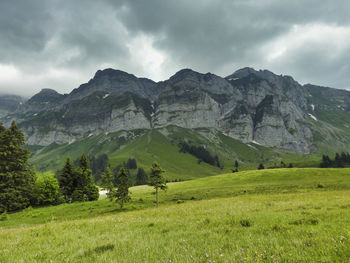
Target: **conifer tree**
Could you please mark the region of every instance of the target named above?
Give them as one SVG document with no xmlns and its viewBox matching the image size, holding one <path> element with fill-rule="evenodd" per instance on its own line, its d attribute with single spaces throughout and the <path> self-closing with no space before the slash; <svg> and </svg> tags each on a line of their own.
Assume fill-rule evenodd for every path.
<svg viewBox="0 0 350 263">
<path fill-rule="evenodd" d="M 144 185 L 148 183 L 148 177 L 146 173 L 143 168 L 138 168 L 138 171 L 136 177 L 136 185 Z"/>
<path fill-rule="evenodd" d="M 59 182 L 61 191 L 63 195 L 67 201 L 71 199 L 73 193 L 77 186 L 74 178 L 76 177 L 75 173 L 76 173 L 71 160 L 70 157 L 67 157 L 64 167 L 60 175 L 59 176 Z"/>
<path fill-rule="evenodd" d="M 113 195 L 116 199 L 116 201 L 120 203 L 120 206 L 121 210 L 124 206 L 124 202 L 125 203 L 131 200 L 129 193 L 130 195 L 130 193 L 128 189 L 129 187 L 129 182 L 127 170 L 123 167 L 119 170 L 118 176 L 119 184 L 118 182 L 117 189 Z"/>
<path fill-rule="evenodd" d="M 105 170 L 102 174 L 101 180 L 103 189 L 105 189 L 107 192 L 107 197 L 111 200 L 113 199 L 114 183 L 114 176 L 109 166 L 107 166 Z"/>
<path fill-rule="evenodd" d="M 158 191 L 159 189 L 163 190 L 167 190 L 166 181 L 162 174 L 165 172 L 156 161 L 152 164 L 150 177 L 149 181 L 149 185 L 154 187 L 154 188 L 156 191 L 156 199 L 157 207 L 159 207 Z"/>
<path fill-rule="evenodd" d="M 92 170 L 91 172 L 89 161 L 84 153 L 83 153 L 78 162 L 78 168 L 76 169 L 75 178 L 76 184 L 75 182 L 76 187 L 74 195 L 76 201 L 90 201 L 97 200 L 99 196 L 99 192 L 97 186 L 94 184 L 92 174 Z"/>
<path fill-rule="evenodd" d="M 0 213 L 7 211 L 12 211 L 22 209 L 28 206 L 32 200 L 33 190 L 35 178 L 34 173 L 31 169 L 28 160 L 30 154 L 28 150 L 22 147 L 25 142 L 24 135 L 18 128 L 15 122 L 13 120 L 9 129 L 5 129 L 1 123 L 0 126 Z"/>
</svg>

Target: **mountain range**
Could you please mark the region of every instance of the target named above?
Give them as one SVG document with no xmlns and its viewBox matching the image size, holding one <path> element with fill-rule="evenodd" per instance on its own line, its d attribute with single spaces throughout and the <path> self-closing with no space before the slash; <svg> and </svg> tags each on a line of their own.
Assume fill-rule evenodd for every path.
<svg viewBox="0 0 350 263">
<path fill-rule="evenodd" d="M 274 149 L 279 149 L 301 154 L 315 154 L 347 150 L 350 144 L 350 91 L 310 85 L 301 85 L 290 76 L 277 75 L 267 70 L 255 70 L 251 68 L 243 68 L 224 78 L 211 73 L 202 74 L 190 69 L 181 70 L 167 80 L 158 82 L 136 76 L 119 70 L 110 69 L 98 70 L 92 79 L 76 88 L 69 94 L 61 94 L 51 89 L 44 89 L 27 100 L 13 95 L 0 96 L 0 121 L 7 125 L 14 119 L 25 133 L 27 144 L 42 151 L 53 145 L 69 145 L 91 137 L 101 136 L 107 138 L 109 134 L 118 134 L 127 138 L 128 143 L 149 132 L 158 131 L 164 136 L 171 137 L 170 127 L 175 127 L 199 134 L 211 142 L 218 145 L 223 142 L 216 138 L 223 136 L 255 148 L 259 146 Z M 202 141 L 201 144 L 210 144 Z"/>
</svg>

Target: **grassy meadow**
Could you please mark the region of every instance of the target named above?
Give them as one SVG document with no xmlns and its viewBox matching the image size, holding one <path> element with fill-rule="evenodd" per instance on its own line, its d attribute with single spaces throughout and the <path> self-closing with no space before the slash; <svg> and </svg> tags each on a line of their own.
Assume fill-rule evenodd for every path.
<svg viewBox="0 0 350 263">
<path fill-rule="evenodd" d="M 78 203 L 30 209 L 8 215 L 8 219 L 0 222 L 0 262 L 350 262 L 350 169 L 331 169 L 293 168 L 242 172 L 208 177 L 189 181 L 169 184 L 169 189 L 160 195 L 160 208 L 155 209 L 153 189 L 147 186 L 139 186 L 131 188 L 132 200 L 122 212 L 116 203 L 105 200 L 86 203 Z"/>
</svg>

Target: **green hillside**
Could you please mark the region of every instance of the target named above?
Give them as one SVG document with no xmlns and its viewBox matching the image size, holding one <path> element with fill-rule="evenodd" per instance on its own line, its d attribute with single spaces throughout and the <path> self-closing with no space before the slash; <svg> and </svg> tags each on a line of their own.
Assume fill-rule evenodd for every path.
<svg viewBox="0 0 350 263">
<path fill-rule="evenodd" d="M 239 170 L 244 170 L 255 169 L 262 162 L 266 167 L 273 166 L 278 167 L 283 160 L 287 165 L 292 162 L 295 167 L 308 167 L 312 166 L 317 167 L 320 160 L 320 156 L 295 154 L 290 151 L 279 149 L 268 148 L 255 144 L 246 144 L 225 135 L 215 130 L 205 129 L 196 129 L 196 130 L 180 128 L 175 126 L 170 126 L 162 129 L 144 130 L 124 131 L 108 134 L 103 134 L 96 136 L 89 136 L 81 140 L 68 144 L 59 145 L 53 144 L 43 148 L 33 147 L 29 147 L 33 152 L 31 159 L 32 164 L 40 171 L 55 171 L 61 168 L 67 155 L 76 160 L 84 151 L 87 155 L 92 155 L 96 157 L 102 154 L 108 154 L 112 168 L 117 166 L 131 158 L 137 159 L 138 166 L 148 170 L 153 161 L 158 161 L 167 172 L 167 180 L 185 180 L 223 173 L 231 172 L 234 167 L 235 160 L 239 161 Z M 179 146 L 180 142 L 185 142 L 191 145 L 202 146 L 209 151 L 212 156 L 217 155 L 220 161 L 221 168 L 203 162 L 199 162 L 198 158 L 188 153 L 181 153 Z M 132 171 L 133 176 L 136 171 Z"/>
<path fill-rule="evenodd" d="M 349 262 L 350 230 L 350 169 L 274 169 L 276 170 L 251 171 L 213 176 L 190 181 L 169 184 L 169 190 L 160 195 L 161 204 L 159 209 L 154 208 L 152 188 L 144 186 L 132 187 L 132 202 L 128 204 L 126 210 L 121 211 L 116 203 L 105 200 L 86 203 L 65 204 L 54 207 L 31 209 L 9 215 L 7 220 L 0 222 L 0 262 L 237 262 L 326 262 Z"/>
</svg>

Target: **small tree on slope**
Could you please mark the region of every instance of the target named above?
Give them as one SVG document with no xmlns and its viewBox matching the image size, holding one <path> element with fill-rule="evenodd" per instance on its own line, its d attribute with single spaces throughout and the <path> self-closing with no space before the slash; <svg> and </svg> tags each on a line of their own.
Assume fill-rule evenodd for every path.
<svg viewBox="0 0 350 263">
<path fill-rule="evenodd" d="M 117 189 L 113 195 L 116 199 L 116 201 L 120 203 L 121 206 L 119 207 L 122 209 L 125 203 L 131 200 L 129 193 L 130 195 L 130 193 L 128 189 L 129 187 L 129 181 L 127 172 L 125 168 L 124 167 L 119 170 L 118 177 L 119 182 L 117 186 Z"/>
<path fill-rule="evenodd" d="M 160 166 L 157 162 L 152 163 L 151 172 L 149 180 L 149 185 L 154 187 L 154 188 L 156 191 L 156 199 L 157 207 L 159 207 L 158 190 L 158 189 L 165 190 L 167 189 L 166 182 L 166 181 L 162 174 L 165 172 Z"/>
<path fill-rule="evenodd" d="M 113 197 L 114 185 L 114 177 L 112 172 L 110 168 L 110 167 L 107 166 L 105 170 L 102 174 L 101 179 L 102 184 L 101 184 L 104 190 L 105 189 L 107 192 L 107 196 L 112 202 Z"/>
</svg>

